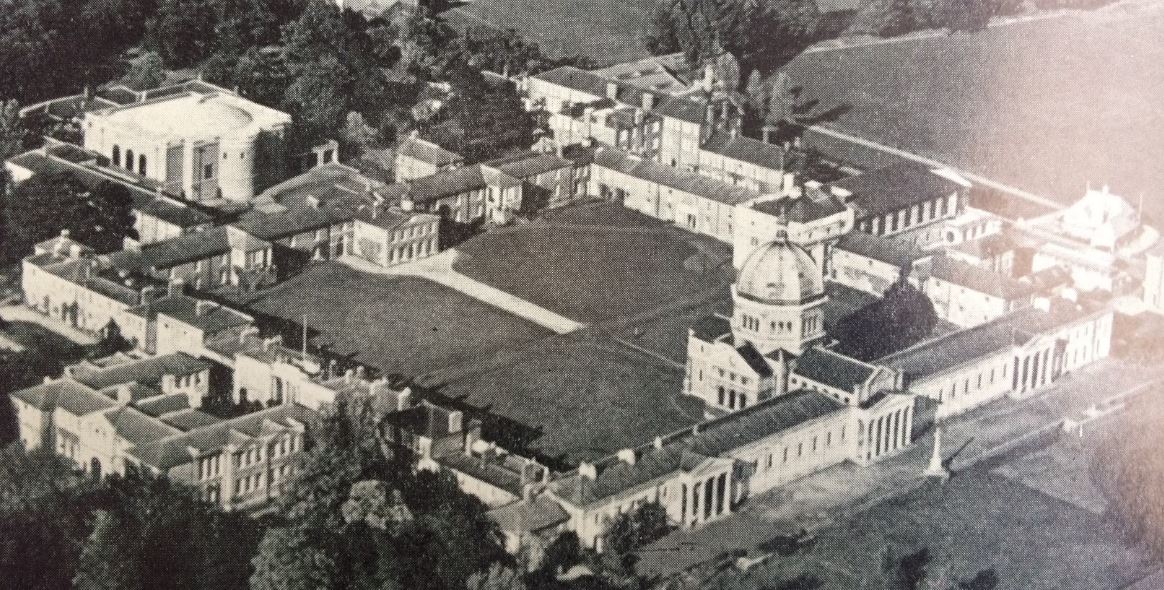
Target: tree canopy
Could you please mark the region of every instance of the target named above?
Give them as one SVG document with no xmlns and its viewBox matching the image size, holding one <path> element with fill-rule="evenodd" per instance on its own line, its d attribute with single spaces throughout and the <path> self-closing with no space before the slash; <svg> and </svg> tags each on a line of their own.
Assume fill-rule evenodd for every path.
<svg viewBox="0 0 1164 590">
<path fill-rule="evenodd" d="M 133 226 L 132 199 L 126 186 L 106 181 L 90 188 L 70 173 L 45 173 L 36 175 L 12 189 L 5 200 L 2 215 L 4 225 L 3 260 L 17 260 L 31 253 L 32 245 L 58 235 L 62 230 L 69 229 L 71 237 L 103 253 L 121 249 L 124 236 L 137 237 Z"/>
<path fill-rule="evenodd" d="M 928 336 L 936 326 L 937 318 L 933 305 L 927 296 L 904 279 L 900 279 L 888 288 L 882 298 L 863 307 L 842 319 L 829 329 L 830 335 L 839 342 L 836 351 L 861 360 L 871 361 L 908 347 Z"/>
</svg>

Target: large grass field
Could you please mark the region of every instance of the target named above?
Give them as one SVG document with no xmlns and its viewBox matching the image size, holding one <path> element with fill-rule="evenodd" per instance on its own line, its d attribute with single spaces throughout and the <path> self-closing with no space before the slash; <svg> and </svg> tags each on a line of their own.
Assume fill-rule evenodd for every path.
<svg viewBox="0 0 1164 590">
<path fill-rule="evenodd" d="M 813 575 L 823 582 L 822 588 L 862 588 L 878 574 L 886 545 L 899 557 L 927 547 L 931 556 L 930 574 L 946 573 L 952 584 L 973 578 L 977 572 L 993 568 L 1001 581 L 999 588 L 1063 590 L 1125 587 L 1157 568 L 1145 562 L 1142 551 L 1128 546 L 1108 520 L 1003 477 L 978 470 L 956 476 L 943 486 L 931 483 L 897 498 L 886 501 L 820 532 L 811 548 L 790 557 L 776 557 L 746 575 L 732 574 L 745 579 L 740 588 L 775 587 L 773 582 L 800 574 Z"/>
<path fill-rule="evenodd" d="M 1164 220 L 1164 168 L 1156 164 L 1164 159 L 1164 67 L 1164 5 L 1139 3 L 1033 22 L 993 28 L 986 31 L 803 54 L 787 68 L 792 78 L 804 88 L 805 98 L 820 100 L 819 111 L 843 106 L 849 110 L 829 126 L 864 138 L 929 156 L 1068 204 L 1081 197 L 1089 180 L 1094 185 L 1106 184 L 1135 203 L 1143 193 L 1145 210 Z"/>
<path fill-rule="evenodd" d="M 443 394 L 466 397 L 465 401 L 523 425 L 508 429 L 505 434 L 519 440 L 512 445 L 528 447 L 548 457 L 570 463 L 602 457 L 625 447 L 648 443 L 656 436 L 690 426 L 703 416 L 699 401 L 680 395 L 683 374 L 672 368 L 664 367 L 601 336 L 577 334 L 545 340 L 508 360 L 503 366 L 453 382 L 443 388 Z"/>
<path fill-rule="evenodd" d="M 569 222 L 541 224 L 487 233 L 458 246 L 460 256 L 455 264 L 457 271 L 575 320 L 592 322 L 636 314 L 716 284 L 721 275 L 715 271 L 689 270 L 683 263 L 698 252 L 688 241 L 696 238 L 669 228 L 651 227 L 592 227 L 592 215 L 571 214 Z M 565 223 L 580 223 L 586 227 L 570 226 Z"/>
<path fill-rule="evenodd" d="M 413 376 L 469 361 L 477 356 L 545 337 L 550 333 L 541 328 L 447 288 L 424 280 L 366 274 L 337 263 L 325 263 L 310 267 L 301 274 L 252 298 L 249 305 L 259 312 L 298 322 L 305 316 L 316 346 L 330 342 L 332 351 L 343 354 L 354 354 L 356 360 L 379 368 L 385 372 Z"/>
<path fill-rule="evenodd" d="M 457 28 L 480 27 L 499 29 L 515 29 L 525 37 L 538 43 L 546 54 L 556 57 L 565 57 L 577 55 L 589 56 L 601 65 L 637 59 L 648 55 L 641 41 L 641 35 L 647 25 L 653 0 L 589 0 L 582 2 L 575 0 L 476 0 L 445 13 L 445 17 Z"/>
</svg>

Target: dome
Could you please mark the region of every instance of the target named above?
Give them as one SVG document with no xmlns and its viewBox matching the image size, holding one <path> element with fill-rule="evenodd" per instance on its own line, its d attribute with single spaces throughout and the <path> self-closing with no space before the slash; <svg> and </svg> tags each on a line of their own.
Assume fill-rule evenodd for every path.
<svg viewBox="0 0 1164 590">
<path fill-rule="evenodd" d="M 179 137 L 207 137 L 225 135 L 242 130 L 252 123 L 254 117 L 244 109 L 219 95 L 201 96 L 190 96 L 143 105 L 121 111 L 117 115 L 127 118 L 134 124 L 151 133 Z"/>
<path fill-rule="evenodd" d="M 824 281 L 820 267 L 810 254 L 801 247 L 783 240 L 768 243 L 756 249 L 743 264 L 736 283 L 737 293 L 750 299 L 765 303 L 784 304 L 798 304 L 824 295 Z"/>
</svg>

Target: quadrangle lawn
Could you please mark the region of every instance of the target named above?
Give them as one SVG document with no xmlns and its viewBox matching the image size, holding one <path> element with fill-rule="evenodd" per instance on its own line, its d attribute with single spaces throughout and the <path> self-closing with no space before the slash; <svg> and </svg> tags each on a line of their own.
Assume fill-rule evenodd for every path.
<svg viewBox="0 0 1164 590">
<path fill-rule="evenodd" d="M 544 329 L 450 289 L 425 280 L 366 274 L 337 263 L 322 263 L 308 268 L 298 276 L 249 298 L 249 306 L 259 312 L 301 323 L 305 314 L 315 345 L 330 343 L 333 351 L 342 354 L 355 354 L 355 359 L 390 373 L 413 376 L 469 361 L 479 355 L 543 338 L 551 334 Z"/>
<path fill-rule="evenodd" d="M 460 256 L 454 266 L 461 273 L 578 321 L 593 322 L 640 313 L 713 284 L 718 280 L 717 271 L 694 272 L 685 268 L 684 261 L 698 252 L 681 235 L 669 230 L 648 231 L 532 225 L 525 227 L 487 233 L 458 246 Z"/>
<path fill-rule="evenodd" d="M 702 403 L 681 394 L 682 373 L 672 368 L 664 367 L 601 336 L 573 334 L 544 340 L 499 368 L 451 382 L 442 389 L 443 394 L 457 397 L 466 396 L 465 401 L 523 425 L 504 433 L 520 440 L 507 441 L 512 448 L 528 447 L 547 457 L 570 463 L 602 457 L 627 447 L 649 443 L 656 436 L 687 427 L 702 419 Z"/>
</svg>

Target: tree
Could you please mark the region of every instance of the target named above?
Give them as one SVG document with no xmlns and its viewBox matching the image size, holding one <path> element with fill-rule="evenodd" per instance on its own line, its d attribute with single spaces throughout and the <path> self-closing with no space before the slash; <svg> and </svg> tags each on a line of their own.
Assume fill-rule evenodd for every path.
<svg viewBox="0 0 1164 590">
<path fill-rule="evenodd" d="M 172 68 L 183 68 L 197 64 L 209 56 L 214 48 L 216 18 L 214 0 L 161 0 L 156 13 L 149 21 L 147 37 L 147 46 L 160 55 L 165 64 Z"/>
<path fill-rule="evenodd" d="M 143 588 L 138 575 L 140 568 L 139 557 L 125 542 L 124 523 L 115 515 L 103 510 L 97 510 L 93 530 L 86 542 L 73 580 L 76 590 L 137 590 Z"/>
<path fill-rule="evenodd" d="M 145 90 L 159 87 L 166 79 L 166 72 L 161 57 L 155 52 L 150 51 L 142 54 L 131 66 L 129 70 L 120 80 L 123 85 L 136 90 Z"/>
<path fill-rule="evenodd" d="M 250 590 L 316 590 L 322 588 L 335 588 L 335 564 L 323 551 L 308 540 L 306 531 L 295 527 L 276 527 L 267 530 L 252 561 L 254 571 L 249 580 Z"/>
<path fill-rule="evenodd" d="M 544 550 L 540 566 L 547 573 L 554 574 L 560 569 L 565 569 L 577 563 L 581 554 L 581 545 L 577 534 L 572 531 L 563 531 Z"/>
<path fill-rule="evenodd" d="M 487 571 L 475 573 L 468 578 L 466 585 L 467 590 L 526 590 L 527 586 L 518 572 L 499 563 L 493 563 Z"/>
<path fill-rule="evenodd" d="M 16 154 L 20 147 L 23 134 L 22 128 L 20 123 L 19 106 L 15 100 L 0 101 L 0 161 L 4 161 Z M 4 216 L 8 191 L 9 176 L 6 166 L 0 166 L 0 230 L 5 228 Z M 4 252 L 5 232 L 0 231 L 0 252 Z"/>
<path fill-rule="evenodd" d="M 927 548 L 921 548 L 916 552 L 903 556 L 898 563 L 890 586 L 895 590 L 920 590 L 927 579 L 927 568 L 930 563 L 931 559 Z"/>
<path fill-rule="evenodd" d="M 994 15 L 998 13 L 1001 7 L 999 0 L 936 0 L 933 6 L 935 13 L 933 20 L 938 24 L 947 28 L 952 32 L 961 31 L 975 32 L 985 29 Z"/>
<path fill-rule="evenodd" d="M 995 590 L 1001 582 L 995 570 L 991 568 L 978 572 L 973 579 L 958 584 L 959 590 Z"/>
<path fill-rule="evenodd" d="M 814 0 L 659 0 L 662 6 L 652 19 L 653 30 L 649 38 L 658 39 L 661 47 L 670 47 L 669 40 L 673 37 L 691 65 L 696 66 L 714 61 L 724 52 L 731 54 L 738 64 L 740 73 L 736 86 L 729 90 L 741 90 L 753 71 L 757 70 L 766 75 L 791 60 L 814 41 L 819 12 Z"/>
<path fill-rule="evenodd" d="M 924 27 L 927 23 L 929 14 L 918 5 L 918 0 L 877 0 L 865 6 L 858 14 L 851 29 L 857 32 L 885 37 L 891 37 L 914 31 Z M 977 0 L 966 0 L 972 2 Z"/>
<path fill-rule="evenodd" d="M 118 325 L 112 318 L 101 331 L 101 339 L 93 347 L 90 355 L 94 358 L 103 358 L 114 354 L 118 352 L 123 352 L 128 350 L 132 347 L 131 343 L 124 338 Z"/>
<path fill-rule="evenodd" d="M 842 319 L 829 329 L 831 336 L 839 342 L 835 351 L 866 361 L 874 360 L 910 346 L 928 336 L 937 324 L 937 315 L 929 298 L 905 279 L 901 278 L 887 289 L 882 298 L 861 308 Z"/>
<path fill-rule="evenodd" d="M 681 51 L 682 47 L 679 40 L 677 26 L 672 16 L 671 9 L 671 2 L 657 1 L 652 7 L 649 24 L 646 31 L 643 35 L 643 44 L 652 55 L 663 55 L 675 53 Z"/>
</svg>

